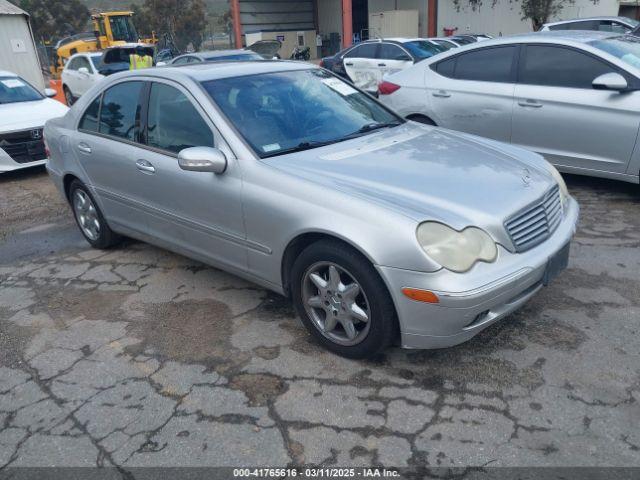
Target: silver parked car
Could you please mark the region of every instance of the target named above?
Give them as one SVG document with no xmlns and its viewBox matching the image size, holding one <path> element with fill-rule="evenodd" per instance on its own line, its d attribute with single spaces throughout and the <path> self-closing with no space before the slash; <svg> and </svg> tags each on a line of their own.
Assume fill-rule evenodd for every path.
<svg viewBox="0 0 640 480">
<path fill-rule="evenodd" d="M 81 232 L 93 247 L 108 248 L 123 234 L 159 245 L 229 271 L 291 297 L 306 327 L 326 347 L 347 357 L 368 357 L 398 339 L 405 348 L 434 348 L 459 344 L 519 307 L 566 266 L 570 242 L 579 210 L 556 170 L 536 154 L 502 144 L 405 121 L 363 92 L 317 66 L 294 62 L 264 61 L 190 65 L 123 73 L 109 77 L 81 98 L 65 118 L 47 123 L 44 135 L 52 155 L 48 167 L 52 179 L 71 205 Z"/>
<path fill-rule="evenodd" d="M 588 30 L 619 33 L 624 34 L 629 33 L 636 29 L 640 24 L 637 20 L 626 17 L 618 16 L 604 16 L 600 17 L 579 18 L 568 20 L 547 23 L 542 26 L 540 31 L 573 30 Z"/>
<path fill-rule="evenodd" d="M 428 123 L 506 142 L 538 152 L 562 171 L 616 179 L 638 183 L 640 171 L 640 145 L 637 141 L 640 123 L 640 38 L 629 35 L 614 35 L 610 33 L 565 31 L 540 33 L 490 40 L 449 51 L 389 77 L 379 87 L 381 101 L 406 117 Z"/>
</svg>

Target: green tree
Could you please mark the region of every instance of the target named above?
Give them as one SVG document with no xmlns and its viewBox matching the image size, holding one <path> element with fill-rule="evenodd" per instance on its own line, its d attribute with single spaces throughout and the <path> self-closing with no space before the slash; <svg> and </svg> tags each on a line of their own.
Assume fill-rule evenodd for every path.
<svg viewBox="0 0 640 480">
<path fill-rule="evenodd" d="M 136 28 L 139 33 L 150 34 L 153 30 L 160 36 L 166 33 L 171 34 L 180 50 L 185 50 L 191 43 L 196 50 L 200 49 L 207 24 L 207 15 L 204 0 L 144 0 L 143 4 L 139 7 L 132 5 L 132 9 L 135 13 L 134 18 Z"/>
<path fill-rule="evenodd" d="M 516 4 L 520 4 L 522 19 L 530 21 L 534 31 L 539 30 L 543 24 L 548 22 L 550 18 L 559 15 L 565 6 L 574 5 L 576 0 L 509 0 L 509 3 Z M 484 0 L 452 0 L 459 10 L 463 4 L 468 4 L 474 10 L 480 7 L 484 3 Z M 496 6 L 499 0 L 488 0 L 485 2 L 490 4 L 492 8 Z M 595 4 L 600 0 L 590 0 Z"/>
<path fill-rule="evenodd" d="M 30 14 L 30 21 L 36 39 L 43 39 L 46 41 L 53 41 L 65 36 L 86 31 L 90 18 L 90 12 L 81 0 L 10 0 L 16 5 Z"/>
</svg>

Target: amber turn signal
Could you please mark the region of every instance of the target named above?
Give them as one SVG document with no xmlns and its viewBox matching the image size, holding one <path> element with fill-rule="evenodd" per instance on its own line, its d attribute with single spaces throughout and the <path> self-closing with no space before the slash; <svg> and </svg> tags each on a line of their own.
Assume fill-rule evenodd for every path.
<svg viewBox="0 0 640 480">
<path fill-rule="evenodd" d="M 428 303 L 439 303 L 439 299 L 437 295 L 430 291 L 411 288 L 406 287 L 402 289 L 402 293 L 409 298 L 415 301 L 423 302 Z"/>
</svg>

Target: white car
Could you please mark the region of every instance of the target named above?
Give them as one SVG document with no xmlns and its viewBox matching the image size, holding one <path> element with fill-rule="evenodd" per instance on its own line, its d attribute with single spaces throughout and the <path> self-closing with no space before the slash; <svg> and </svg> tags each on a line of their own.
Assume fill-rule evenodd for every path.
<svg viewBox="0 0 640 480">
<path fill-rule="evenodd" d="M 599 17 L 583 18 L 547 23 L 542 26 L 540 31 L 571 30 L 585 30 L 600 31 L 624 34 L 628 33 L 637 28 L 640 24 L 637 20 L 625 17 L 606 17 Z"/>
<path fill-rule="evenodd" d="M 56 91 L 52 89 L 45 89 L 44 95 L 23 79 L 13 73 L 5 71 L 0 71 L 0 173 L 42 164 L 46 162 L 47 155 L 43 139 L 43 127 L 46 121 L 66 114 L 69 108 L 59 102 L 48 97 L 55 97 Z"/>
<path fill-rule="evenodd" d="M 70 106 L 90 88 L 104 77 L 99 71 L 101 62 L 102 52 L 91 52 L 89 53 L 79 53 L 70 57 L 65 66 L 61 75 L 63 90 L 67 104 Z"/>
</svg>

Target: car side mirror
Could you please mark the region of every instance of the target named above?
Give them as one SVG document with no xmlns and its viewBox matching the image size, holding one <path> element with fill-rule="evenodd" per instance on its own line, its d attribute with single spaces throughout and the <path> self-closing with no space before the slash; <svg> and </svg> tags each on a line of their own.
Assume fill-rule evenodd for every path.
<svg viewBox="0 0 640 480">
<path fill-rule="evenodd" d="M 87 75 L 89 74 L 89 70 L 85 67 L 80 67 L 78 70 L 78 72 L 82 74 Z"/>
<path fill-rule="evenodd" d="M 220 150 L 216 148 L 206 147 L 192 147 L 181 150 L 178 155 L 178 161 L 180 168 L 187 171 L 202 172 L 209 172 L 217 174 L 221 174 L 225 172 L 228 163 L 225 154 Z"/>
<path fill-rule="evenodd" d="M 45 88 L 44 91 L 44 95 L 48 98 L 52 98 L 56 96 L 57 94 L 56 90 L 49 88 Z"/>
<path fill-rule="evenodd" d="M 612 72 L 601 75 L 594 79 L 592 83 L 592 87 L 597 90 L 601 90 L 624 91 L 628 89 L 628 84 L 625 78 L 618 73 Z"/>
</svg>

